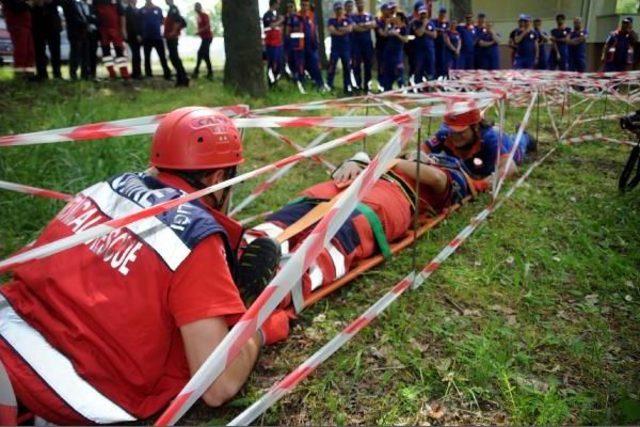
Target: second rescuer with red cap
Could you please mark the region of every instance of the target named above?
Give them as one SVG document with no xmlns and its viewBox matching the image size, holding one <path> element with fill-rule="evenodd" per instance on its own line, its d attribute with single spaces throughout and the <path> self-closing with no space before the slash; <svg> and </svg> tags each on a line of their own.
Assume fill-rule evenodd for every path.
<svg viewBox="0 0 640 427">
<path fill-rule="evenodd" d="M 119 423 L 148 419 L 163 409 L 177 394 L 246 310 L 233 276 L 242 227 L 224 215 L 230 191 L 225 189 L 67 250 L 16 268 L 10 281 L 0 288 L 0 354 L 19 402 L 36 416 L 57 424 Z M 46 244 L 108 221 L 232 178 L 243 159 L 240 134 L 230 119 L 208 108 L 192 107 L 172 111 L 162 121 L 153 139 L 149 160 L 159 173 L 122 173 L 81 191 L 44 229 L 34 245 Z M 236 394 L 246 380 L 258 356 L 260 346 L 285 339 L 289 331 L 287 314 L 277 310 L 264 324 L 262 330 L 247 342 L 231 365 L 202 396 L 207 404 L 217 407 Z"/>
<path fill-rule="evenodd" d="M 513 146 L 515 140 L 514 136 L 504 133 L 501 139 L 499 128 L 484 120 L 481 111 L 476 108 L 463 113 L 445 115 L 443 122 L 434 137 L 424 142 L 422 150 L 428 153 L 443 153 L 461 160 L 467 173 L 476 180 L 482 180 L 490 176 L 495 171 L 496 159 L 499 156 L 499 167 L 501 171 L 506 166 L 508 155 Z M 536 141 L 525 131 L 514 157 L 515 164 L 521 164 L 527 152 L 536 150 Z M 509 174 L 515 173 L 515 166 L 512 162 L 509 166 Z"/>
</svg>

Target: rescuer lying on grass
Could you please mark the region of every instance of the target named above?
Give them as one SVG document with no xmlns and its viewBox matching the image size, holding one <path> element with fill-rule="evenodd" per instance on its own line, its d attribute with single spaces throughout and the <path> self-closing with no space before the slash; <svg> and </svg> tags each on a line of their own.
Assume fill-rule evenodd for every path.
<svg viewBox="0 0 640 427">
<path fill-rule="evenodd" d="M 500 142 L 498 130 L 483 121 L 479 109 L 462 114 L 445 116 L 443 125 L 433 138 L 423 143 L 420 155 L 420 168 L 416 167 L 415 155 L 399 160 L 374 185 L 344 225 L 303 276 L 300 283 L 280 307 L 286 308 L 293 304 L 295 311 L 300 311 L 304 304 L 315 291 L 347 274 L 358 262 L 379 253 L 390 256 L 389 243 L 397 241 L 407 235 L 412 225 L 412 217 L 417 207 L 419 215 L 433 216 L 488 187 L 488 177 L 494 172 L 497 155 L 501 171 L 506 165 L 508 154 L 513 145 L 513 138 L 505 134 Z M 243 255 L 238 271 L 239 282 L 247 286 L 240 289 L 248 300 L 254 297 L 268 284 L 260 280 L 270 276 L 263 269 L 276 269 L 282 252 L 284 258 L 296 250 L 331 204 L 326 202 L 334 199 L 364 168 L 369 160 L 365 153 L 359 153 L 335 170 L 332 180 L 315 185 L 302 192 L 301 197 L 269 216 L 265 222 L 245 232 Z M 533 142 L 526 132 L 515 157 L 516 163 L 521 163 L 527 150 L 532 148 Z M 515 164 L 509 168 L 508 174 L 513 174 L 516 168 Z M 416 208 L 416 187 L 419 191 L 418 204 Z"/>
<path fill-rule="evenodd" d="M 16 268 L 12 280 L 0 289 L 0 358 L 5 366 L 19 402 L 40 418 L 59 424 L 117 423 L 148 418 L 160 411 L 174 398 L 227 333 L 229 327 L 246 311 L 232 275 L 236 259 L 236 248 L 242 235 L 242 226 L 225 216 L 230 190 L 221 190 L 197 201 L 186 203 L 173 210 L 154 216 L 67 250 Z M 243 160 L 240 135 L 231 120 L 207 108 L 192 107 L 175 110 L 164 118 L 154 136 L 149 162 L 159 170 L 157 177 L 144 173 L 124 173 L 82 190 L 45 228 L 34 245 L 51 242 L 105 222 L 228 179 L 236 173 L 236 168 Z M 280 310 L 275 312 L 241 350 L 234 362 L 203 395 L 205 402 L 213 406 L 220 405 L 237 393 L 251 372 L 261 346 L 286 338 L 289 331 L 287 314 Z"/>
</svg>

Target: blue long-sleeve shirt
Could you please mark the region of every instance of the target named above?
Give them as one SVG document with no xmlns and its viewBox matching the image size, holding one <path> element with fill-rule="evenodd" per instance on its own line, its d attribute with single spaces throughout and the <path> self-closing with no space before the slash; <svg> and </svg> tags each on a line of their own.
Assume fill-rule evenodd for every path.
<svg viewBox="0 0 640 427">
<path fill-rule="evenodd" d="M 150 7 L 144 7 L 141 9 L 142 21 L 142 36 L 144 40 L 162 40 L 161 26 L 164 19 L 162 11 L 159 7 L 155 6 Z"/>
</svg>

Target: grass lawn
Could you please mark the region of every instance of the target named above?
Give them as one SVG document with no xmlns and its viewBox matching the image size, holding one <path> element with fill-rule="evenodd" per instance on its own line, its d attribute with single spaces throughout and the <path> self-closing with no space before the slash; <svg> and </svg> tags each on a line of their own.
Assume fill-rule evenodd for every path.
<svg viewBox="0 0 640 427">
<path fill-rule="evenodd" d="M 257 422 L 265 424 L 564 424 L 639 424 L 640 418 L 640 188 L 621 196 L 617 191 L 617 179 L 630 149 L 600 141 L 562 147 L 534 172 L 527 182 L 422 288 L 407 293 L 383 315 Z M 196 81 L 189 90 L 176 90 L 161 80 L 149 82 L 134 90 L 115 83 L 83 83 L 53 82 L 41 85 L 14 84 L 0 69 L 0 135 L 165 112 L 179 106 L 248 103 L 254 108 L 321 98 L 316 94 L 301 96 L 288 83 L 264 99 L 240 98 L 225 90 L 219 82 Z M 412 269 L 412 248 L 302 313 L 288 342 L 266 349 L 248 383 L 239 396 L 223 409 L 213 410 L 199 404 L 181 421 L 188 424 L 221 423 L 231 419 L 279 378 L 298 365 Z M 112 174 L 145 169 L 150 137 L 131 137 L 88 142 L 5 148 L 0 151 L 0 179 L 74 193 Z M 0 200 L 0 255 L 4 258 L 34 238 L 51 217 L 62 207 L 62 203 L 1 191 Z M 314 162 L 301 164 L 240 217 L 278 208 L 306 186 L 327 178 L 327 172 Z M 490 200 L 484 195 L 422 238 L 415 248 L 419 265 L 424 265 Z M 246 171 L 292 153 L 290 148 L 257 129 L 245 132 Z M 602 125 L 596 122 L 579 126 L 574 134 L 589 134 L 601 130 L 614 138 L 628 139 L 613 121 Z M 540 114 L 540 155 L 555 144 L 546 116 Z M 295 129 L 283 132 L 302 145 L 311 141 L 319 131 Z M 360 143 L 328 153 L 326 157 L 336 163 L 365 144 Z M 389 133 L 368 139 L 365 148 L 373 154 Z M 259 182 L 251 181 L 237 188 L 234 198 L 237 202 Z M 508 115 L 508 129 L 513 129 L 524 111 L 512 108 Z M 608 102 L 607 112 L 625 112 L 624 107 Z M 437 126 L 424 120 L 423 135 Z M 606 108 L 602 101 L 591 110 L 594 115 Z M 336 111 L 322 111 L 318 114 L 343 114 Z M 529 129 L 535 130 L 536 114 Z"/>
</svg>

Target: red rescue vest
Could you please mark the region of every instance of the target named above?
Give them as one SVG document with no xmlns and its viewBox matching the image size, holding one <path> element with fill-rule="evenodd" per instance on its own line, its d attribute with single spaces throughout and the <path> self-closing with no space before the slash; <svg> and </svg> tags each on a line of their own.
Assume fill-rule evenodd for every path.
<svg viewBox="0 0 640 427">
<path fill-rule="evenodd" d="M 233 248 L 229 241 L 238 242 L 239 236 L 230 222 L 221 225 L 212 212 L 198 202 L 191 202 L 165 213 L 141 221 L 60 253 L 21 266 L 14 271 L 14 281 L 1 288 L 0 303 L 0 356 L 8 371 L 19 398 L 40 415 L 55 423 L 120 423 L 150 417 L 168 403 L 190 378 L 180 333 L 167 306 L 169 288 L 176 271 L 203 239 L 214 234 L 220 235 L 232 254 Z M 145 174 L 124 174 L 87 188 L 65 207 L 45 228 L 35 245 L 48 243 L 152 205 L 181 196 L 183 192 Z"/>
</svg>

